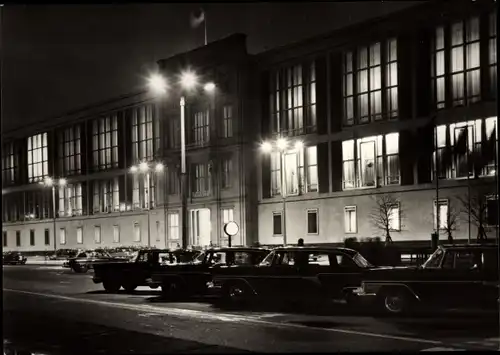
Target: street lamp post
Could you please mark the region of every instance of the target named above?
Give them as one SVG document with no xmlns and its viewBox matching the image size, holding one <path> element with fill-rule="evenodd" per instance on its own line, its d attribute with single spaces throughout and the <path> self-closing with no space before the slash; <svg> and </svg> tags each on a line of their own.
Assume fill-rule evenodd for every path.
<svg viewBox="0 0 500 355">
<path fill-rule="evenodd" d="M 283 215 L 282 213 L 283 223 L 283 244 L 286 245 L 287 243 L 287 228 L 286 209 L 287 195 L 286 172 L 286 160 L 285 162 L 286 151 L 290 143 L 284 138 L 280 138 L 275 142 L 263 142 L 261 148 L 266 153 L 272 153 L 275 145 L 278 149 L 280 162 L 280 177 L 281 185 L 282 205 Z M 295 149 L 298 150 L 303 148 L 303 141 L 295 141 Z"/>
<path fill-rule="evenodd" d="M 188 211 L 187 207 L 188 199 L 188 183 L 186 167 L 186 125 L 185 121 L 186 103 L 186 97 L 183 93 L 180 98 L 180 119 L 181 141 L 181 230 L 183 247 L 186 248 L 189 243 L 188 230 Z M 188 91 L 194 89 L 198 84 L 197 76 L 192 72 L 186 71 L 181 74 L 180 81 L 180 86 L 183 91 Z M 166 94 L 168 86 L 166 80 L 160 75 L 154 75 L 149 80 L 149 84 L 151 89 L 159 94 Z M 214 83 L 209 82 L 204 85 L 204 92 L 213 92 L 216 87 Z"/>
<path fill-rule="evenodd" d="M 65 186 L 67 182 L 66 179 L 62 178 L 57 182 L 54 182 L 54 178 L 48 177 L 44 179 L 44 180 L 41 184 L 45 186 L 45 187 L 49 187 L 51 188 L 52 196 L 52 201 L 53 223 L 53 231 L 54 247 L 54 251 L 57 251 L 57 237 L 56 226 L 57 228 L 56 221 L 57 223 L 56 214 L 56 196 L 55 191 L 56 185 L 61 186 Z"/>
</svg>

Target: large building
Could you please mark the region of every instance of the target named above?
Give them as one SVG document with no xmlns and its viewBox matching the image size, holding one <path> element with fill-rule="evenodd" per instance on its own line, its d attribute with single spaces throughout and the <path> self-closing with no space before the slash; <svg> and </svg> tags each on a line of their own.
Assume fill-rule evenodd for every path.
<svg viewBox="0 0 500 355">
<path fill-rule="evenodd" d="M 234 35 L 201 48 L 157 62 L 160 74 L 171 84 L 163 94 L 147 92 L 130 95 L 64 115 L 45 124 L 4 133 L 2 141 L 3 215 L 3 250 L 49 250 L 64 248 L 142 245 L 173 247 L 186 243 L 193 246 L 223 245 L 228 242 L 222 227 L 230 220 L 241 226 L 232 244 L 271 244 L 294 243 L 301 237 L 308 243 L 339 243 L 347 237 L 385 236 L 372 224 L 377 197 L 391 196 L 389 227 L 393 241 L 428 241 L 435 227 L 437 209 L 442 228 L 449 222 L 450 216 L 463 209 L 463 196 L 469 196 L 472 203 L 479 199 L 483 217 L 483 198 L 495 199 L 495 158 L 478 171 L 470 168 L 471 154 L 461 155 L 445 166 L 439 159 L 438 200 L 434 175 L 433 153 L 454 145 L 465 129 L 467 133 L 467 153 L 481 151 L 497 124 L 496 19 L 493 0 L 430 3 L 321 36 L 256 55 L 247 55 L 244 35 Z M 180 133 L 181 101 L 185 102 L 188 191 L 187 214 L 188 235 L 182 237 L 182 203 L 180 187 Z M 459 239 L 476 238 L 478 225 L 462 215 L 452 234 Z M 198 74 L 198 89 L 187 91 L 176 80 L 187 69 Z M 203 90 L 206 83 L 215 83 L 215 90 Z M 494 233 L 494 226 L 485 226 L 487 235 Z M 432 117 L 437 128 L 428 129 Z"/>
</svg>

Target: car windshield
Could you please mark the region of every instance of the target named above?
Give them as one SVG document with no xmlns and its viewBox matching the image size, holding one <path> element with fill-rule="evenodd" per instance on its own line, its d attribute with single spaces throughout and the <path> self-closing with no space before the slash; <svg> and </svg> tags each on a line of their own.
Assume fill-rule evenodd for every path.
<svg viewBox="0 0 500 355">
<path fill-rule="evenodd" d="M 274 255 L 274 252 L 271 252 L 264 258 L 260 264 L 262 266 L 270 266 L 272 263 Z"/>
<path fill-rule="evenodd" d="M 206 253 L 201 253 L 201 254 L 197 256 L 197 257 L 193 259 L 193 263 L 202 263 L 205 258 Z"/>
<path fill-rule="evenodd" d="M 444 254 L 444 253 L 443 249 L 439 248 L 429 257 L 429 258 L 422 266 L 422 268 L 435 268 L 439 267 Z"/>
<path fill-rule="evenodd" d="M 359 266 L 363 268 L 367 268 L 372 267 L 374 266 L 359 253 L 357 253 L 353 258 L 354 262 Z"/>
</svg>

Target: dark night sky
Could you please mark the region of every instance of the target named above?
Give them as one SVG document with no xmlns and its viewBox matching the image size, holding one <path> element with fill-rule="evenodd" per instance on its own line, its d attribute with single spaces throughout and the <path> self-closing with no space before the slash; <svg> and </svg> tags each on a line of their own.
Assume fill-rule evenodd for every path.
<svg viewBox="0 0 500 355">
<path fill-rule="evenodd" d="M 33 122 L 38 122 L 73 109 L 141 89 L 144 84 L 144 77 L 156 67 L 156 60 L 192 49 L 203 44 L 203 29 L 191 29 L 189 22 L 190 13 L 202 5 L 190 4 L 139 4 L 101 5 L 4 6 L 1 29 L 3 65 L 2 76 L 3 105 L 2 120 L 2 129 L 6 131 Z M 236 32 L 246 33 L 249 53 L 256 53 L 293 42 L 357 22 L 373 16 L 379 16 L 417 3 L 416 1 L 366 2 L 308 2 L 299 3 L 254 3 L 202 4 L 207 14 L 208 40 L 212 41 Z"/>
</svg>

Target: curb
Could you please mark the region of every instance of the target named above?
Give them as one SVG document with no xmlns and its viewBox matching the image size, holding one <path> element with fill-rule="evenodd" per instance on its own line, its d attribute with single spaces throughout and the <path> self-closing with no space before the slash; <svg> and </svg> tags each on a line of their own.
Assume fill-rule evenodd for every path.
<svg viewBox="0 0 500 355">
<path fill-rule="evenodd" d="M 64 261 L 43 261 L 31 260 L 33 261 L 27 260 L 26 265 L 36 265 L 55 266 L 63 266 Z"/>
</svg>

